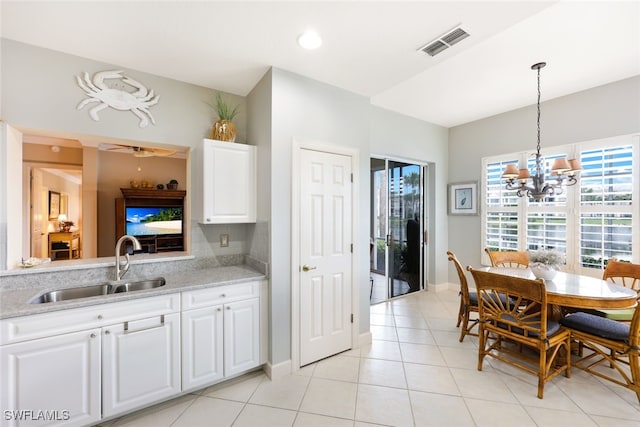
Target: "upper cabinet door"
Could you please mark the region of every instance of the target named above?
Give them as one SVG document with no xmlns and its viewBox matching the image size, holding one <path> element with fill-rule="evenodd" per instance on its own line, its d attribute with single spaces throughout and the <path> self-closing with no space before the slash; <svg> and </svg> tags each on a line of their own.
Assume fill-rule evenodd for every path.
<svg viewBox="0 0 640 427">
<path fill-rule="evenodd" d="M 200 222 L 206 224 L 235 223 L 256 223 L 256 189 L 257 163 L 255 146 L 205 139 L 203 150 L 203 192 L 202 196 L 203 206 L 203 212 Z"/>
</svg>

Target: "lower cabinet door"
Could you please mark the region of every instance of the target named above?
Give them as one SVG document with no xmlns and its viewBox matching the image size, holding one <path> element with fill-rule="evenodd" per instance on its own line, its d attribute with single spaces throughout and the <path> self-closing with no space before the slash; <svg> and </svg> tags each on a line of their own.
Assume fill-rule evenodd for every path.
<svg viewBox="0 0 640 427">
<path fill-rule="evenodd" d="M 91 425 L 100 421 L 101 416 L 100 403 L 101 394 L 100 371 L 101 350 L 100 329 L 95 329 L 24 342 L 0 347 L 1 378 L 0 383 L 0 405 L 3 409 L 0 426 L 41 426 L 45 425 L 76 426 Z"/>
<path fill-rule="evenodd" d="M 187 390 L 196 388 L 216 381 L 223 378 L 223 314 L 222 305 L 219 305 L 200 309 L 196 309 L 183 312 L 181 318 L 182 340 L 182 389 Z"/>
<path fill-rule="evenodd" d="M 180 317 L 178 312 L 166 315 L 104 327 L 102 331 L 103 357 L 102 365 L 103 395 L 103 416 L 106 417 L 141 407 L 164 398 L 181 392 L 180 374 Z"/>
<path fill-rule="evenodd" d="M 224 304 L 224 366 L 225 376 L 230 376 L 247 370 L 255 367 L 259 365 L 260 308 L 259 298 Z"/>
</svg>

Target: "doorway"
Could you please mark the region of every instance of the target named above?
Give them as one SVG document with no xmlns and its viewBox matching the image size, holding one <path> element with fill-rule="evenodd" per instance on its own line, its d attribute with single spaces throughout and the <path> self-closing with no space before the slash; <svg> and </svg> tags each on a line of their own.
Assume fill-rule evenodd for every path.
<svg viewBox="0 0 640 427">
<path fill-rule="evenodd" d="M 81 251 L 82 199 L 82 166 L 70 164 L 64 164 L 23 162 L 23 212 L 28 212 L 29 220 L 26 224 L 29 228 L 23 239 L 23 248 L 29 248 L 27 252 L 28 258 L 47 259 L 52 260 L 82 258 Z M 65 239 L 64 232 L 76 238 L 71 242 L 75 247 L 71 247 L 62 240 L 51 241 L 53 235 Z"/>
<path fill-rule="evenodd" d="M 386 158 L 371 158 L 370 176 L 371 182 L 371 205 L 370 280 L 371 284 L 370 303 L 375 304 L 399 296 L 418 291 L 424 288 L 424 279 L 426 275 L 426 247 L 424 238 L 426 228 L 425 211 L 425 193 L 426 165 Z"/>
<path fill-rule="evenodd" d="M 352 157 L 344 154 L 301 148 L 299 152 L 299 229 L 297 233 L 299 240 L 299 307 L 300 346 L 299 361 L 302 366 L 352 348 L 352 324 L 353 320 L 352 295 L 353 256 L 352 251 L 353 208 Z"/>
</svg>

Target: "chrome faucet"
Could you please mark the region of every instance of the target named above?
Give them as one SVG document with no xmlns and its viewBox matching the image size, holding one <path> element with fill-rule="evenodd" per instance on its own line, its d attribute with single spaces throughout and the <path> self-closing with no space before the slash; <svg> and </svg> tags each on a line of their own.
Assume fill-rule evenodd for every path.
<svg viewBox="0 0 640 427">
<path fill-rule="evenodd" d="M 124 241 L 128 240 L 132 242 L 134 251 L 140 251 L 142 248 L 140 243 L 136 237 L 129 235 L 123 235 L 117 242 L 115 248 L 115 261 L 116 277 L 116 281 L 119 281 L 126 272 L 128 271 L 129 267 L 130 256 L 128 252 L 125 253 L 125 257 L 126 261 L 125 263 L 121 268 L 120 260 L 120 256 L 121 246 Z"/>
</svg>

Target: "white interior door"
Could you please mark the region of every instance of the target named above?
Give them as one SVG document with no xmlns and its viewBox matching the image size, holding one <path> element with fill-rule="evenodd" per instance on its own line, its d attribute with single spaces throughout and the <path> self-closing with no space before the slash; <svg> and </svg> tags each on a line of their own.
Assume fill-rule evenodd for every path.
<svg viewBox="0 0 640 427">
<path fill-rule="evenodd" d="M 351 157 L 337 154 L 302 149 L 300 155 L 300 264 L 300 362 L 302 366 L 351 348 L 352 242 L 352 208 Z"/>
</svg>

